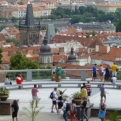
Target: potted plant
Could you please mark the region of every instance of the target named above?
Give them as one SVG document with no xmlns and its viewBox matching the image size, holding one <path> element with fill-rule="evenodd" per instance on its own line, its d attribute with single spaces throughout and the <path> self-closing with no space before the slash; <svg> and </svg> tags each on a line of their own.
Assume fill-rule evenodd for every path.
<svg viewBox="0 0 121 121">
<path fill-rule="evenodd" d="M 5 88 L 0 88 L 0 100 L 2 101 L 6 101 L 9 96 L 9 90 Z"/>
<path fill-rule="evenodd" d="M 76 105 L 80 105 L 81 101 L 81 92 L 74 92 L 76 93 L 72 94 L 72 97 Z"/>
</svg>

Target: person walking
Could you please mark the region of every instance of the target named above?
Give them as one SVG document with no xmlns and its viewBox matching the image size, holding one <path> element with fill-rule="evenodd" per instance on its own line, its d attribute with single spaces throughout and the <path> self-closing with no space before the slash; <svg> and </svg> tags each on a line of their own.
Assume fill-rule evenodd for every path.
<svg viewBox="0 0 121 121">
<path fill-rule="evenodd" d="M 105 90 L 104 84 L 103 82 L 100 88 L 100 92 L 101 100 L 102 100 L 104 96 L 104 102 L 106 102 L 106 94 L 107 92 Z"/>
<path fill-rule="evenodd" d="M 52 102 L 51 113 L 54 113 L 53 109 L 55 105 L 55 108 L 58 114 L 57 101 L 58 98 L 57 97 L 56 91 L 57 93 L 57 88 L 54 88 L 54 91 L 52 93 Z"/>
<path fill-rule="evenodd" d="M 52 73 L 52 80 L 54 81 L 55 80 L 56 68 L 55 64 L 54 63 L 51 69 Z"/>
<path fill-rule="evenodd" d="M 66 99 L 62 100 L 64 101 L 62 109 L 63 111 L 63 117 L 65 121 L 67 121 L 67 112 L 69 111 L 66 110 L 67 106 L 67 100 Z"/>
<path fill-rule="evenodd" d="M 86 118 L 86 121 L 89 121 L 89 119 L 86 115 L 85 113 L 87 102 L 87 98 L 85 97 L 81 100 L 83 100 L 83 103 L 80 105 L 81 109 L 81 121 L 84 121 L 84 118 Z"/>
<path fill-rule="evenodd" d="M 103 81 L 104 77 L 104 70 L 103 65 L 100 65 L 99 73 L 100 77 L 100 81 Z"/>
<path fill-rule="evenodd" d="M 118 67 L 115 62 L 112 66 L 112 77 L 115 76 L 117 76 Z"/>
<path fill-rule="evenodd" d="M 94 64 L 92 68 L 92 70 L 93 74 L 91 75 L 93 75 L 92 80 L 92 81 L 96 81 L 95 80 L 97 76 L 97 72 L 96 67 L 97 64 Z"/>
<path fill-rule="evenodd" d="M 63 94 L 61 90 L 60 93 L 60 94 L 58 98 L 58 110 L 59 114 L 63 105 L 63 99 L 62 94 Z"/>
<path fill-rule="evenodd" d="M 105 69 L 105 81 L 109 81 L 110 76 L 110 72 L 109 67 L 108 65 Z"/>
<path fill-rule="evenodd" d="M 101 121 L 105 121 L 106 108 L 106 106 L 105 101 L 104 103 L 102 98 L 99 106 L 99 111 L 103 111 L 104 113 L 104 117 L 99 119 L 101 119 Z"/>
<path fill-rule="evenodd" d="M 14 121 L 14 118 L 16 118 L 16 121 L 18 121 L 17 115 L 18 113 L 19 108 L 18 103 L 17 99 L 16 101 L 15 99 L 11 105 L 12 109 L 12 121 Z"/>
<path fill-rule="evenodd" d="M 90 82 L 91 81 L 87 81 L 86 87 L 88 96 L 87 98 L 87 102 L 88 100 L 90 103 L 90 98 L 92 90 L 92 88 Z"/>
<path fill-rule="evenodd" d="M 37 95 L 38 91 L 38 89 L 37 85 L 34 85 L 34 86 L 31 91 L 32 95 L 32 99 L 33 97 L 32 102 L 32 109 L 34 105 L 34 101 L 35 103 L 36 101 L 35 106 L 38 107 L 38 101 L 39 99 Z"/>
</svg>

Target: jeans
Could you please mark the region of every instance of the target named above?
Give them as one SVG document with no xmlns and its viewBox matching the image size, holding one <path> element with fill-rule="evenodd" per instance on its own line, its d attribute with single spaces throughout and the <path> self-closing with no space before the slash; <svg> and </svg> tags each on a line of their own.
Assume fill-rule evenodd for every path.
<svg viewBox="0 0 121 121">
<path fill-rule="evenodd" d="M 64 117 L 65 121 L 67 121 L 67 111 L 65 110 L 63 114 L 63 119 Z"/>
<path fill-rule="evenodd" d="M 84 120 L 84 116 L 85 117 L 87 121 L 88 121 L 88 117 L 86 116 L 85 111 L 86 108 L 82 108 L 81 112 L 81 116 L 82 120 L 81 118 L 82 121 Z"/>
</svg>

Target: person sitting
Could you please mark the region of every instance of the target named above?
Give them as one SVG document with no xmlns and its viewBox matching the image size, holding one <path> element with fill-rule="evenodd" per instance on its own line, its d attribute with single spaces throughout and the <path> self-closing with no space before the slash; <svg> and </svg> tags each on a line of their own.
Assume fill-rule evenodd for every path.
<svg viewBox="0 0 121 121">
<path fill-rule="evenodd" d="M 11 83 L 11 82 L 8 75 L 6 75 L 5 81 L 5 85 L 10 85 Z"/>
<path fill-rule="evenodd" d="M 22 84 L 22 79 L 19 74 L 18 74 L 15 79 L 16 79 L 16 83 L 18 84 Z"/>
</svg>

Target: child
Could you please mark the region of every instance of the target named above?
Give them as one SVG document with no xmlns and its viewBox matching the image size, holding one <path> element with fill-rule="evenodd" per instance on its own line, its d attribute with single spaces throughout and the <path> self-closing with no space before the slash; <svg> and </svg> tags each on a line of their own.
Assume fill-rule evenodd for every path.
<svg viewBox="0 0 121 121">
<path fill-rule="evenodd" d="M 14 118 L 16 118 L 16 121 L 18 121 L 17 115 L 18 113 L 19 108 L 18 103 L 17 99 L 16 101 L 15 99 L 11 105 L 12 109 L 12 121 L 14 121 Z"/>
</svg>

